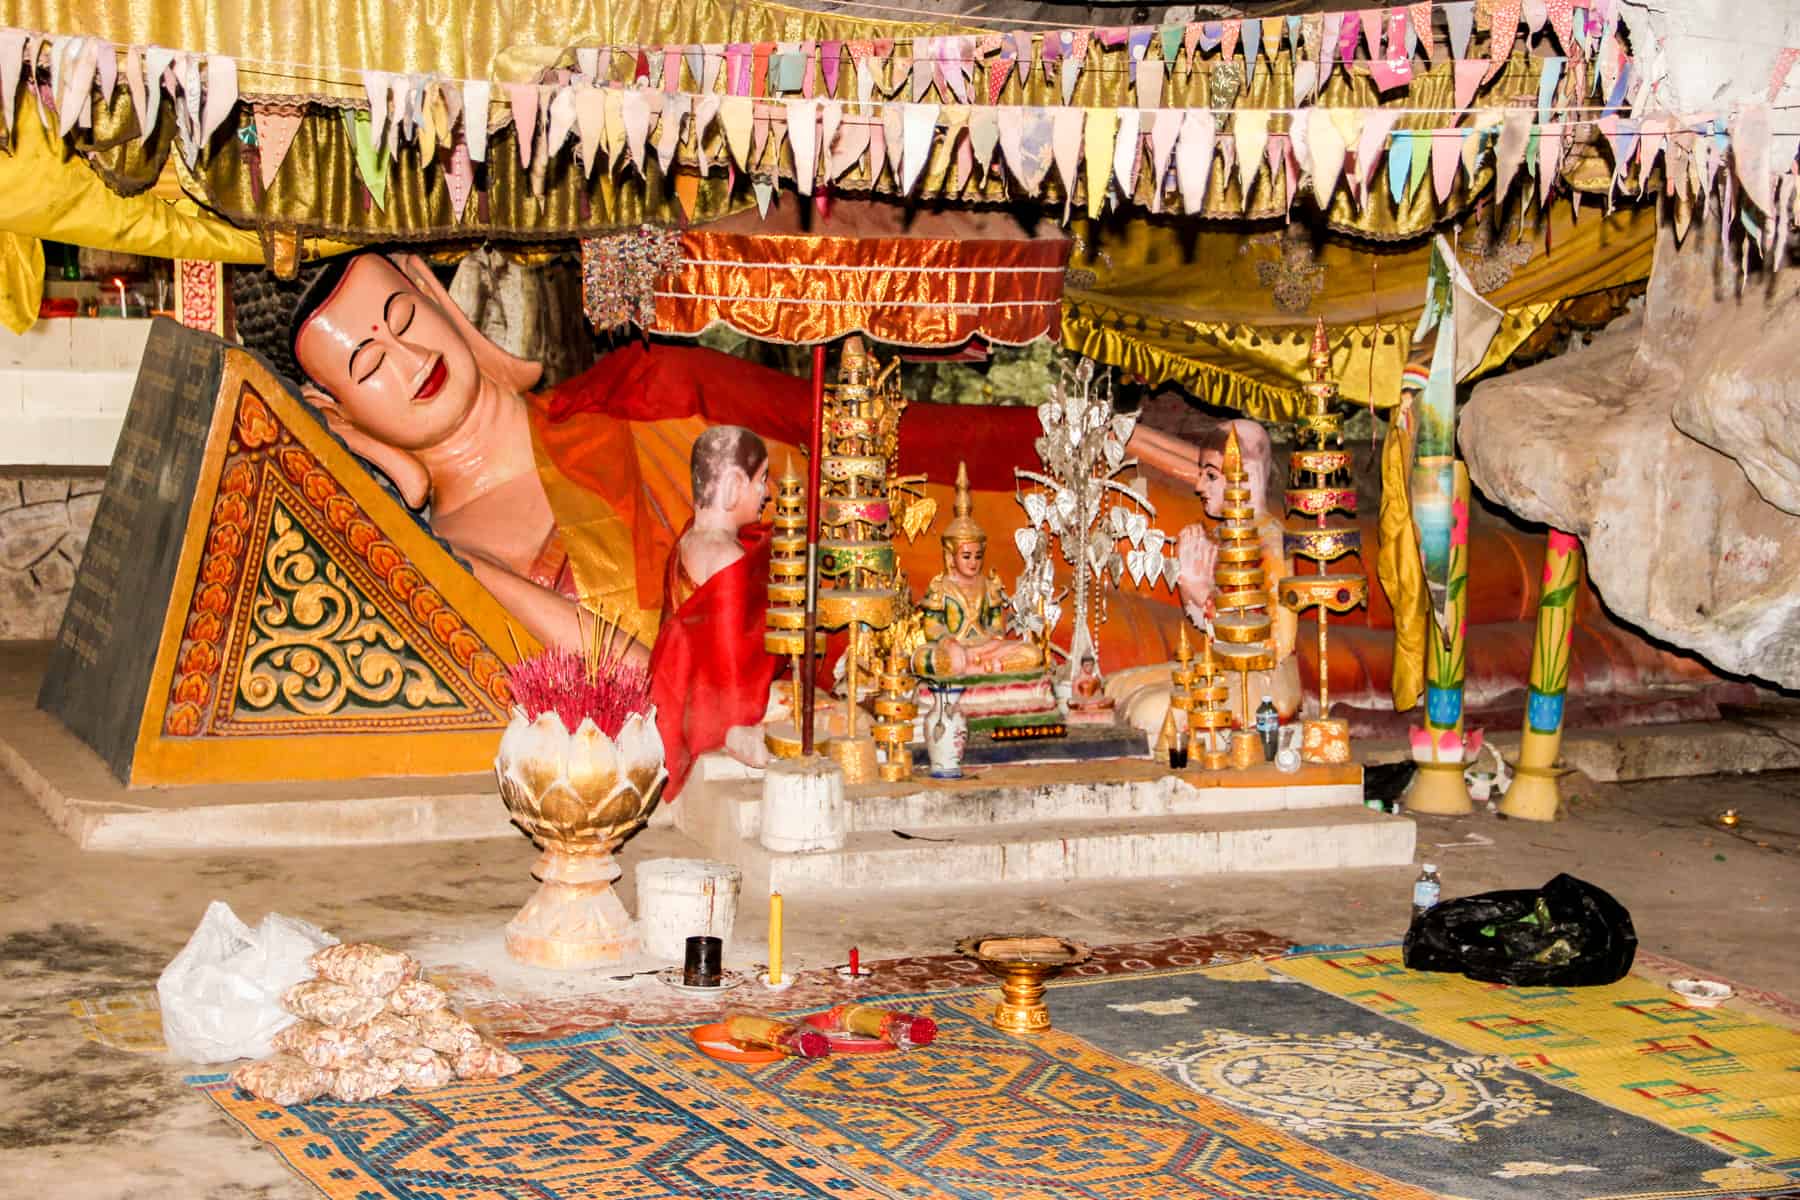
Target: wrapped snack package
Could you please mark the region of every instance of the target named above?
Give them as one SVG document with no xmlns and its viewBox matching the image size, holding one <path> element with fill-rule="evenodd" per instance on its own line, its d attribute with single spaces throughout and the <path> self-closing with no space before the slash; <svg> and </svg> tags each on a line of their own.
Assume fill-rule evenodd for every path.
<svg viewBox="0 0 1800 1200">
<path fill-rule="evenodd" d="M 275 1035 L 274 1044 L 278 1051 L 298 1056 L 314 1068 L 335 1069 L 352 1064 L 367 1055 L 367 1047 L 357 1030 L 329 1027 L 310 1020 L 301 1020 Z"/>
<path fill-rule="evenodd" d="M 413 1021 L 392 1013 L 381 1013 L 357 1029 L 370 1053 L 378 1058 L 391 1059 L 403 1056 L 408 1050 L 421 1046 L 418 1028 Z"/>
<path fill-rule="evenodd" d="M 387 998 L 387 1005 L 392 1012 L 405 1016 L 421 1014 L 449 1007 L 449 1000 L 445 992 L 436 985 L 422 980 L 409 980 L 398 985 Z"/>
<path fill-rule="evenodd" d="M 416 1045 L 404 1050 L 401 1054 L 385 1061 L 399 1073 L 401 1085 L 411 1091 L 426 1091 L 441 1087 L 451 1082 L 455 1076 L 450 1063 L 442 1056 L 424 1046 Z"/>
<path fill-rule="evenodd" d="M 439 1009 L 411 1018 L 418 1031 L 418 1041 L 436 1051 L 452 1057 L 477 1049 L 483 1043 L 479 1033 L 466 1021 L 447 1009 Z"/>
<path fill-rule="evenodd" d="M 936 1037 L 937 1025 L 930 1017 L 857 1003 L 846 1003 L 828 1010 L 826 1017 L 831 1028 L 860 1036 L 880 1039 L 902 1048 L 927 1045 Z"/>
<path fill-rule="evenodd" d="M 371 1099 L 391 1093 L 401 1085 L 401 1072 L 392 1064 L 381 1059 L 367 1058 L 359 1062 L 330 1072 L 329 1094 L 335 1099 L 346 1102 L 355 1102 Z"/>
<path fill-rule="evenodd" d="M 418 977 L 421 965 L 408 955 L 371 943 L 346 943 L 327 947 L 311 956 L 310 964 L 319 977 L 343 985 L 367 996 L 386 997 L 402 984 Z"/>
<path fill-rule="evenodd" d="M 303 1104 L 325 1094 L 331 1079 L 331 1072 L 318 1069 L 291 1055 L 281 1054 L 274 1057 L 245 1064 L 231 1072 L 230 1078 L 233 1083 L 261 1100 L 282 1105 Z"/>
<path fill-rule="evenodd" d="M 452 1063 L 457 1077 L 466 1079 L 487 1078 L 503 1078 L 523 1070 L 523 1062 L 497 1043 L 479 1038 L 477 1046 L 456 1056 Z"/>
<path fill-rule="evenodd" d="M 381 997 L 365 995 L 339 983 L 316 979 L 294 985 L 283 994 L 282 1001 L 287 1010 L 300 1018 L 335 1028 L 346 1028 L 364 1024 L 384 1010 L 386 1001 Z"/>
<path fill-rule="evenodd" d="M 740 1046 L 775 1049 L 786 1055 L 804 1057 L 824 1057 L 830 1053 L 830 1043 L 823 1033 L 806 1025 L 797 1024 L 749 1010 L 735 1009 L 728 1012 L 724 1025 L 726 1036 Z"/>
</svg>

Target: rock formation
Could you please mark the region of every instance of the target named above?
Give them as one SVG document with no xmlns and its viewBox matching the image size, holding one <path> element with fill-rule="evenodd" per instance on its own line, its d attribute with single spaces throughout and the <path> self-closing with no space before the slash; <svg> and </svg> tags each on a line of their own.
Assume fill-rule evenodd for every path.
<svg viewBox="0 0 1800 1200">
<path fill-rule="evenodd" d="M 1476 387 L 1460 421 L 1460 444 L 1477 488 L 1518 515 L 1581 535 L 1588 553 L 1590 578 L 1611 612 L 1657 637 L 1697 653 L 1719 670 L 1800 688 L 1800 378 L 1800 353 L 1788 332 L 1800 316 L 1800 269 L 1752 275 L 1740 285 L 1710 223 L 1679 246 L 1664 227 L 1643 312 L 1618 322 L 1581 350 Z"/>
</svg>

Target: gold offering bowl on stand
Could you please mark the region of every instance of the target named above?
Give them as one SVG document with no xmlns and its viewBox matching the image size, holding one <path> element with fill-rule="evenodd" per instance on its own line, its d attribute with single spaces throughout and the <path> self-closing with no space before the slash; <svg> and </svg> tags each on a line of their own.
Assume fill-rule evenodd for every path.
<svg viewBox="0 0 1800 1200">
<path fill-rule="evenodd" d="M 1086 962 L 1093 954 L 1086 944 L 1054 936 L 1028 933 L 993 933 L 960 939 L 954 947 L 959 954 L 973 959 L 986 971 L 1001 981 L 1002 1000 L 992 1019 L 994 1026 L 1004 1032 L 1027 1035 L 1046 1032 L 1052 1025 L 1044 999 L 1046 982 L 1066 968 Z"/>
</svg>

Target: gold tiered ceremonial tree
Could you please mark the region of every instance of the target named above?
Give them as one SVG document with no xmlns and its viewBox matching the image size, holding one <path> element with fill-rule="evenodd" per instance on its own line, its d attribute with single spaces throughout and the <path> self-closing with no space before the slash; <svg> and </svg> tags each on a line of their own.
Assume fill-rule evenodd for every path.
<svg viewBox="0 0 1800 1200">
<path fill-rule="evenodd" d="M 880 779 L 887 782 L 901 782 L 911 778 L 912 767 L 910 745 L 914 732 L 914 722 L 918 713 L 917 680 L 908 668 L 907 657 L 898 643 L 891 647 L 889 657 L 880 677 L 881 689 L 874 701 L 875 719 L 872 736 L 884 755 L 879 770 Z"/>
<path fill-rule="evenodd" d="M 1303 723 L 1302 756 L 1309 762 L 1345 762 L 1350 760 L 1348 722 L 1329 717 L 1328 613 L 1349 611 L 1366 601 L 1367 581 L 1364 575 L 1327 571 L 1326 564 L 1360 548 L 1360 531 L 1352 524 L 1333 524 L 1328 517 L 1334 512 L 1356 513 L 1356 493 L 1350 474 L 1350 453 L 1343 446 L 1340 415 L 1330 409 L 1338 388 L 1330 377 L 1330 351 L 1322 318 L 1316 326 L 1310 356 L 1312 381 L 1305 385 L 1310 410 L 1298 422 L 1285 505 L 1290 512 L 1315 519 L 1315 527 L 1292 530 L 1284 534 L 1284 551 L 1289 557 L 1317 562 L 1318 574 L 1285 577 L 1279 584 L 1280 603 L 1296 612 L 1315 605 L 1319 612 L 1319 717 Z"/>
<path fill-rule="evenodd" d="M 790 460 L 776 486 L 765 639 L 765 649 L 770 653 L 791 659 L 794 722 L 790 729 L 797 732 L 802 706 L 802 657 L 805 642 L 806 540 L 805 484 Z M 772 751 L 784 755 L 799 752 L 797 736 L 785 732 L 764 735 Z"/>
<path fill-rule="evenodd" d="M 1203 644 L 1203 654 L 1198 662 L 1193 661 L 1185 623 L 1180 632 L 1177 653 L 1177 667 L 1172 676 L 1171 708 L 1179 712 L 1189 731 L 1189 752 L 1206 770 L 1220 770 L 1228 765 L 1229 757 L 1221 740 L 1221 731 L 1230 729 L 1233 720 L 1229 708 L 1229 690 L 1212 652 L 1212 641 L 1209 637 Z M 1206 744 L 1202 750 L 1199 739 L 1204 732 Z"/>
<path fill-rule="evenodd" d="M 1266 590 L 1263 553 L 1252 496 L 1234 429 L 1229 435 L 1223 461 L 1224 505 L 1217 535 L 1221 544 L 1215 574 L 1217 596 L 1211 647 L 1221 668 L 1239 674 L 1241 704 L 1240 735 L 1232 744 L 1250 747 L 1254 741 L 1249 682 L 1250 672 L 1272 670 L 1276 665 L 1269 594 Z M 1234 765 L 1247 766 L 1257 759 L 1233 754 Z"/>
</svg>

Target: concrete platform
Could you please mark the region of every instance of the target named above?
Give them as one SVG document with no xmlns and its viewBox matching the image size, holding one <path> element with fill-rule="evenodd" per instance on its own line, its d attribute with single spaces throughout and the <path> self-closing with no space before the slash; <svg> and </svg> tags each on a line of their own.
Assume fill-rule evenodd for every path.
<svg viewBox="0 0 1800 1200">
<path fill-rule="evenodd" d="M 676 826 L 715 857 L 732 861 L 744 869 L 746 891 L 942 887 L 950 880 L 979 879 L 995 883 L 1122 879 L 1392 865 L 1411 862 L 1416 837 L 1413 821 L 1361 808 L 1361 768 L 1308 766 L 1289 776 L 1267 765 L 1240 772 L 1174 774 L 1144 758 L 1043 766 L 995 766 L 965 780 L 866 785 L 850 790 L 850 836 L 841 850 L 796 854 L 773 853 L 760 844 L 761 780 L 721 755 L 704 756 L 676 807 Z"/>
</svg>

